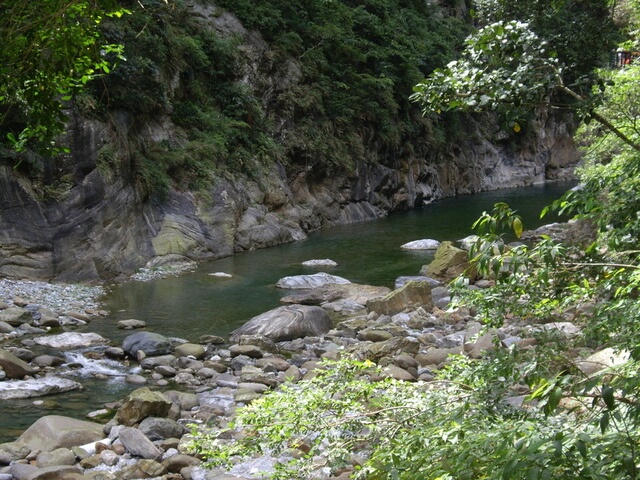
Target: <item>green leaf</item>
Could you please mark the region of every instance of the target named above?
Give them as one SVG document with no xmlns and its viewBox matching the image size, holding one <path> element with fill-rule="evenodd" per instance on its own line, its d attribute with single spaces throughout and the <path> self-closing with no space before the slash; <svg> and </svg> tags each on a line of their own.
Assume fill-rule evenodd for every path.
<svg viewBox="0 0 640 480">
<path fill-rule="evenodd" d="M 606 405 L 609 410 L 613 410 L 615 408 L 614 389 L 608 385 L 604 385 L 602 388 L 601 393 L 602 398 Z"/>
</svg>

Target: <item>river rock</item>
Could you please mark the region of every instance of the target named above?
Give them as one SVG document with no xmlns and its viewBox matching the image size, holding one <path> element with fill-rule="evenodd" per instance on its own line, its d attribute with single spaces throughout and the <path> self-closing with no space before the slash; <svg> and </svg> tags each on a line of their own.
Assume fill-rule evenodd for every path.
<svg viewBox="0 0 640 480">
<path fill-rule="evenodd" d="M 0 321 L 4 322 L 12 326 L 16 327 L 24 323 L 31 324 L 33 321 L 33 317 L 30 311 L 16 306 L 12 306 L 8 308 L 0 311 Z"/>
<path fill-rule="evenodd" d="M 146 327 L 146 322 L 142 321 L 143 320 L 132 319 L 128 319 L 126 320 L 122 320 L 118 321 L 117 326 L 119 329 L 123 329 L 128 330 L 137 329 Z"/>
<path fill-rule="evenodd" d="M 109 340 L 96 333 L 90 332 L 86 333 L 72 332 L 66 332 L 61 334 L 36 337 L 32 339 L 36 344 L 62 350 L 71 349 L 83 348 L 91 346 L 109 343 Z"/>
<path fill-rule="evenodd" d="M 470 265 L 469 261 L 468 252 L 462 249 L 455 247 L 452 242 L 447 241 L 442 243 L 436 251 L 433 261 L 421 269 L 421 274 L 447 282 L 461 274 L 466 272 L 470 279 L 475 279 L 476 274 L 469 269 Z"/>
<path fill-rule="evenodd" d="M 5 372 L 7 377 L 11 379 L 21 379 L 27 375 L 31 375 L 38 371 L 38 369 L 33 367 L 13 354 L 0 348 L 0 366 Z"/>
<path fill-rule="evenodd" d="M 123 340 L 122 347 L 125 352 L 132 357 L 137 358 L 137 351 L 141 351 L 148 356 L 157 356 L 173 353 L 173 347 L 168 338 L 160 334 L 152 332 L 138 332 L 128 336 Z"/>
<path fill-rule="evenodd" d="M 175 347 L 175 355 L 182 357 L 193 357 L 196 359 L 201 359 L 205 356 L 206 350 L 202 345 L 190 343 L 185 343 Z"/>
<path fill-rule="evenodd" d="M 406 243 L 401 246 L 402 249 L 411 250 L 436 250 L 440 246 L 440 242 L 436 240 L 432 239 L 420 239 L 422 240 L 417 240 Z"/>
<path fill-rule="evenodd" d="M 335 275 L 328 274 L 323 272 L 320 272 L 315 274 L 307 275 L 288 276 L 281 279 L 276 283 L 277 287 L 285 289 L 309 289 L 318 287 L 329 284 L 347 284 L 351 283 L 349 280 Z"/>
<path fill-rule="evenodd" d="M 152 391 L 147 387 L 142 387 L 132 392 L 127 398 L 122 406 L 118 411 L 115 418 L 121 424 L 127 426 L 132 426 L 149 416 L 158 417 L 165 417 L 169 411 L 172 404 L 170 400 L 160 392 Z"/>
<path fill-rule="evenodd" d="M 334 261 L 330 259 L 311 259 L 313 260 L 309 260 L 302 262 L 302 265 L 306 267 L 334 267 L 338 265 L 337 262 Z"/>
<path fill-rule="evenodd" d="M 153 417 L 148 417 L 140 422 L 138 429 L 148 438 L 153 441 L 157 440 L 161 440 L 174 437 L 180 438 L 185 434 L 187 430 L 184 426 L 169 418 Z"/>
<path fill-rule="evenodd" d="M 594 353 L 585 359 L 577 362 L 576 363 L 577 368 L 585 375 L 590 376 L 607 368 L 609 368 L 624 364 L 630 359 L 630 351 L 616 351 L 612 348 L 606 348 Z"/>
<path fill-rule="evenodd" d="M 120 480 L 142 479 L 149 478 L 151 479 L 155 478 L 159 478 L 167 473 L 167 469 L 163 465 L 152 459 L 143 459 L 133 464 L 125 467 L 117 472 L 117 479 Z"/>
<path fill-rule="evenodd" d="M 403 311 L 409 308 L 428 307 L 431 303 L 431 292 L 433 287 L 429 281 L 409 281 L 399 289 L 390 292 L 388 295 L 378 299 L 369 300 L 367 304 L 367 309 L 371 312 L 387 315 L 394 315 Z"/>
<path fill-rule="evenodd" d="M 129 453 L 134 456 L 152 460 L 159 459 L 162 453 L 142 431 L 136 428 L 130 427 L 123 427 L 118 432 L 118 439 Z"/>
<path fill-rule="evenodd" d="M 179 473 L 183 468 L 188 467 L 192 467 L 201 464 L 202 460 L 192 456 L 184 454 L 177 454 L 163 460 L 162 464 L 169 472 L 174 473 Z"/>
<path fill-rule="evenodd" d="M 0 400 L 20 399 L 37 397 L 51 394 L 83 389 L 80 383 L 68 379 L 52 376 L 46 376 L 36 379 L 18 380 L 4 381 L 0 382 Z"/>
<path fill-rule="evenodd" d="M 398 289 L 410 281 L 422 281 L 430 283 L 432 287 L 436 287 L 442 285 L 441 281 L 422 275 L 416 276 L 403 276 L 397 277 L 394 283 L 394 289 Z"/>
<path fill-rule="evenodd" d="M 24 459 L 31 452 L 31 448 L 25 444 L 21 442 L 11 442 L 0 444 L 0 465 L 8 465 L 13 462 Z"/>
<path fill-rule="evenodd" d="M 70 448 L 101 440 L 105 437 L 102 425 L 95 423 L 57 415 L 49 415 L 40 418 L 25 431 L 20 436 L 17 441 L 27 445 L 33 450 L 40 450 L 44 452 L 50 452 L 59 448 Z"/>
<path fill-rule="evenodd" d="M 331 320 L 325 310 L 317 306 L 295 305 L 287 305 L 269 311 L 254 317 L 241 327 L 232 332 L 229 340 L 236 342 L 244 335 L 262 335 L 276 342 L 311 336 L 316 336 L 328 332 L 332 326 Z"/>
<path fill-rule="evenodd" d="M 37 467 L 42 468 L 55 466 L 74 465 L 76 459 L 74 454 L 71 449 L 62 447 L 48 452 L 42 452 L 37 455 L 36 459 Z"/>
</svg>

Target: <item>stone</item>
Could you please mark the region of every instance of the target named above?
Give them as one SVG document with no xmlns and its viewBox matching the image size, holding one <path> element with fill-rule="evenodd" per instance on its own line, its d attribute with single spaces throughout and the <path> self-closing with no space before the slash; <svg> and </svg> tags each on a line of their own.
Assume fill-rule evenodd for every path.
<svg viewBox="0 0 640 480">
<path fill-rule="evenodd" d="M 72 480 L 73 475 L 77 475 L 77 478 L 82 478 L 82 469 L 75 466 L 62 465 L 60 466 L 52 466 L 38 469 L 24 477 L 20 480 L 55 480 L 59 479 Z"/>
<path fill-rule="evenodd" d="M 443 283 L 433 278 L 422 275 L 417 276 L 403 276 L 397 277 L 394 283 L 394 289 L 399 289 L 405 284 L 410 281 L 422 281 L 427 282 L 433 287 L 441 286 Z"/>
<path fill-rule="evenodd" d="M 13 354 L 3 349 L 0 349 L 0 366 L 5 372 L 7 377 L 11 379 L 21 379 L 28 375 L 32 375 L 39 370 L 30 365 Z"/>
<path fill-rule="evenodd" d="M 387 331 L 373 328 L 369 328 L 362 330 L 358 333 L 357 338 L 362 341 L 381 342 L 386 341 L 392 338 L 393 334 Z"/>
<path fill-rule="evenodd" d="M 0 321 L 1 321 L 15 327 L 19 326 L 25 323 L 30 324 L 33 322 L 33 317 L 30 311 L 16 306 L 12 306 L 8 308 L 0 311 Z"/>
<path fill-rule="evenodd" d="M 470 269 L 470 265 L 467 251 L 456 247 L 449 241 L 445 241 L 437 248 L 433 261 L 428 265 L 422 268 L 420 274 L 438 279 L 447 282 L 461 274 L 466 272 L 467 277 L 475 279 L 477 273 Z"/>
<path fill-rule="evenodd" d="M 394 315 L 403 311 L 408 308 L 429 307 L 431 304 L 431 295 L 432 285 L 426 281 L 409 281 L 400 288 L 391 292 L 382 298 L 369 300 L 367 304 L 368 311 L 384 315 Z"/>
<path fill-rule="evenodd" d="M 242 335 L 238 342 L 241 345 L 248 345 L 257 346 L 263 352 L 276 353 L 278 350 L 278 348 L 274 341 L 267 337 L 263 335 Z"/>
<path fill-rule="evenodd" d="M 580 334 L 582 329 L 571 322 L 553 322 L 546 324 L 542 325 L 542 329 L 548 331 L 556 331 L 568 337 L 572 337 Z"/>
<path fill-rule="evenodd" d="M 422 240 L 417 240 L 406 243 L 401 246 L 402 249 L 411 250 L 436 250 L 440 246 L 440 242 L 436 240 L 432 239 L 420 239 Z"/>
<path fill-rule="evenodd" d="M 82 384 L 69 379 L 52 376 L 45 376 L 36 379 L 18 380 L 4 381 L 0 382 L 0 400 L 6 400 L 30 398 L 82 389 Z"/>
<path fill-rule="evenodd" d="M 138 332 L 128 336 L 123 340 L 122 347 L 125 352 L 130 356 L 136 358 L 138 351 L 142 351 L 148 356 L 158 356 L 173 353 L 173 347 L 168 338 L 160 334 L 152 332 Z"/>
<path fill-rule="evenodd" d="M 101 440 L 105 438 L 102 425 L 95 423 L 57 415 L 49 415 L 40 418 L 19 436 L 18 441 L 30 447 L 32 451 L 39 450 L 45 452 L 49 452 L 59 448 L 70 448 Z"/>
<path fill-rule="evenodd" d="M 181 357 L 193 357 L 197 359 L 201 359 L 205 357 L 206 349 L 202 345 L 198 344 L 189 343 L 185 343 L 175 347 L 174 355 Z"/>
<path fill-rule="evenodd" d="M 146 322 L 145 322 L 141 320 L 132 319 L 128 319 L 126 320 L 121 320 L 117 322 L 117 326 L 119 329 L 123 329 L 127 330 L 143 328 L 146 327 Z"/>
<path fill-rule="evenodd" d="M 291 364 L 286 360 L 282 358 L 274 356 L 275 357 L 264 357 L 257 360 L 255 364 L 257 367 L 264 368 L 268 366 L 272 366 L 278 371 L 285 371 L 289 368 Z"/>
<path fill-rule="evenodd" d="M 581 372 L 587 376 L 590 376 L 603 370 L 624 364 L 630 359 L 630 351 L 617 351 L 612 348 L 606 348 L 594 353 L 585 359 L 576 362 L 576 366 Z"/>
<path fill-rule="evenodd" d="M 181 437 L 188 431 L 185 427 L 175 421 L 168 418 L 148 417 L 140 422 L 138 429 L 148 438 L 153 441 L 176 437 Z"/>
<path fill-rule="evenodd" d="M 349 280 L 335 275 L 328 274 L 324 272 L 320 272 L 315 274 L 307 275 L 288 276 L 281 279 L 276 283 L 276 287 L 286 289 L 309 289 L 331 284 L 347 284 L 351 283 Z"/>
<path fill-rule="evenodd" d="M 151 478 L 158 478 L 168 473 L 167 470 L 161 463 L 151 459 L 142 459 L 134 464 L 129 465 L 118 471 L 117 478 L 119 480 L 127 480 Z"/>
<path fill-rule="evenodd" d="M 415 358 L 421 366 L 434 365 L 440 365 L 446 360 L 449 355 L 455 355 L 463 353 L 463 349 L 462 345 L 456 347 L 450 348 L 431 348 L 427 350 L 427 352 L 416 355 Z"/>
<path fill-rule="evenodd" d="M 254 345 L 242 345 L 236 344 L 229 347 L 232 357 L 236 357 L 242 355 L 246 356 L 250 358 L 257 359 L 263 357 L 263 353 L 259 347 Z"/>
<path fill-rule="evenodd" d="M 393 358 L 393 364 L 403 369 L 413 368 L 417 368 L 419 365 L 417 361 L 413 356 L 406 354 L 401 354 Z"/>
<path fill-rule="evenodd" d="M 397 380 L 406 381 L 415 381 L 417 378 L 406 370 L 396 365 L 388 365 L 383 369 L 383 373 L 385 376 L 389 376 Z"/>
<path fill-rule="evenodd" d="M 134 456 L 153 460 L 161 458 L 162 453 L 142 431 L 132 427 L 122 427 L 118 433 L 118 438 L 128 453 Z"/>
<path fill-rule="evenodd" d="M 241 327 L 232 332 L 229 340 L 236 343 L 244 335 L 253 335 L 258 334 L 269 338 L 275 342 L 320 335 L 329 331 L 332 326 L 331 320 L 325 310 L 317 306 L 295 305 L 285 305 L 269 311 L 254 317 Z"/>
<path fill-rule="evenodd" d="M 338 265 L 337 262 L 334 261 L 330 259 L 313 259 L 311 260 L 304 261 L 303 260 L 302 265 L 306 267 L 334 267 Z"/>
<path fill-rule="evenodd" d="M 48 452 L 42 452 L 37 455 L 36 459 L 37 467 L 42 468 L 55 466 L 74 465 L 76 460 L 75 456 L 71 449 L 67 448 L 59 448 Z"/>
<path fill-rule="evenodd" d="M 169 472 L 174 473 L 179 473 L 183 468 L 188 467 L 199 465 L 202 463 L 202 460 L 192 456 L 184 454 L 177 454 L 163 460 L 162 464 Z"/>
<path fill-rule="evenodd" d="M 39 345 L 61 350 L 82 348 L 109 343 L 109 340 L 94 332 L 83 333 L 77 332 L 67 332 L 56 335 L 51 335 L 32 338 L 34 342 Z"/>
<path fill-rule="evenodd" d="M 127 398 L 122 406 L 116 414 L 116 418 L 119 423 L 126 426 L 132 426 L 149 416 L 160 417 L 164 417 L 169 412 L 172 402 L 160 392 L 151 391 L 148 387 L 142 387 L 132 392 Z"/>
<path fill-rule="evenodd" d="M 448 287 L 439 286 L 434 288 L 433 288 L 431 292 L 433 305 L 443 310 L 447 307 L 450 301 L 450 295 Z"/>
<path fill-rule="evenodd" d="M 12 442 L 4 443 L 0 444 L 0 465 L 8 465 L 19 460 L 26 458 L 31 452 L 31 448 L 25 444 L 21 442 L 16 441 Z"/>
</svg>

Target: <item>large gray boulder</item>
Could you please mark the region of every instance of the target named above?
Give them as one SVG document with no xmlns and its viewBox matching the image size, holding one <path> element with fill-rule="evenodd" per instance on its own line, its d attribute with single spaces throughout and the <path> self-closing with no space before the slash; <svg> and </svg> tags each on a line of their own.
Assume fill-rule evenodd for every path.
<svg viewBox="0 0 640 480">
<path fill-rule="evenodd" d="M 348 284 L 352 282 L 342 277 L 325 273 L 326 272 L 320 272 L 315 274 L 307 275 L 288 276 L 281 279 L 276 283 L 277 287 L 285 289 L 307 289 L 316 288 L 324 285 L 333 284 Z"/>
<path fill-rule="evenodd" d="M 433 287 L 431 281 L 409 281 L 398 289 L 381 298 L 376 299 L 372 299 L 367 302 L 367 309 L 371 312 L 375 312 L 379 314 L 394 315 L 403 311 L 408 308 L 427 307 L 431 306 L 432 298 L 431 294 Z"/>
<path fill-rule="evenodd" d="M 135 428 L 129 427 L 124 427 L 119 430 L 118 438 L 127 451 L 134 456 L 155 460 L 161 457 L 162 453 L 143 432 Z"/>
<path fill-rule="evenodd" d="M 21 379 L 25 376 L 34 374 L 38 370 L 6 350 L 0 349 L 0 366 L 5 372 L 8 378 L 13 379 Z"/>
<path fill-rule="evenodd" d="M 16 306 L 11 306 L 8 308 L 0 311 L 0 321 L 4 322 L 10 325 L 15 327 L 25 323 L 29 324 L 33 324 L 33 317 L 30 311 Z"/>
<path fill-rule="evenodd" d="M 275 342 L 320 335 L 329 331 L 332 326 L 331 319 L 322 307 L 295 304 L 276 308 L 254 317 L 242 326 L 232 332 L 230 339 L 233 343 L 239 341 L 242 335 L 262 335 L 269 338 Z"/>
<path fill-rule="evenodd" d="M 69 448 L 95 442 L 101 440 L 105 437 L 102 425 L 95 423 L 57 415 L 48 415 L 40 418 L 25 431 L 16 441 L 26 444 L 32 450 L 40 450 L 44 452 L 49 452 L 61 448 Z"/>
<path fill-rule="evenodd" d="M 125 338 L 122 345 L 123 350 L 132 357 L 136 357 L 137 351 L 143 351 L 148 356 L 157 356 L 173 353 L 173 347 L 168 338 L 160 334 L 152 332 L 137 332 Z"/>
<path fill-rule="evenodd" d="M 144 419 L 148 417 L 165 417 L 171 408 L 172 402 L 160 392 L 152 391 L 147 387 L 142 387 L 132 392 L 118 411 L 115 419 L 121 424 L 127 426 L 132 426 Z"/>
</svg>

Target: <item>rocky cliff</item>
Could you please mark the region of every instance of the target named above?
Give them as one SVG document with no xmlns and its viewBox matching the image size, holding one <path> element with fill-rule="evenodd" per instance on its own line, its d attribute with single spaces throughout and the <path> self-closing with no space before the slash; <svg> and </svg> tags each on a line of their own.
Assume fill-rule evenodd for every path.
<svg viewBox="0 0 640 480">
<path fill-rule="evenodd" d="M 218 258 L 248 249 L 261 248 L 305 238 L 307 232 L 326 226 L 371 220 L 395 211 L 415 208 L 442 197 L 524 185 L 569 177 L 578 158 L 567 123 L 541 112 L 526 139 L 513 145 L 488 118 L 467 118 L 457 142 L 448 149 L 429 149 L 426 139 L 408 138 L 392 155 L 377 151 L 378 162 L 354 160 L 352 168 L 339 168 L 324 176 L 293 162 L 269 161 L 254 175 L 241 172 L 213 174 L 206 186 L 193 191 L 172 183 L 162 199 L 141 189 L 135 174 L 133 150 L 141 145 L 166 144 L 182 135 L 175 125 L 171 111 L 161 112 L 153 118 L 135 118 L 128 112 L 112 111 L 108 120 L 73 117 L 67 139 L 73 154 L 58 160 L 48 173 L 50 185 L 58 185 L 55 192 L 41 190 L 42 182 L 13 168 L 14 160 L 0 160 L 0 277 L 22 277 L 60 281 L 96 281 L 125 277 L 142 266 L 189 259 L 193 261 Z M 238 77 L 260 100 L 276 126 L 273 136 L 278 141 L 295 134 L 295 118 L 289 112 L 275 111 L 275 95 L 303 81 L 296 60 L 275 61 L 269 47 L 258 33 L 247 31 L 231 13 L 214 14 L 212 8 L 198 7 L 193 12 L 220 35 L 240 35 L 245 67 Z M 118 151 L 116 168 L 105 168 L 105 145 Z M 170 93 L 180 91 L 180 76 L 166 80 Z M 370 145 L 376 145 L 374 132 Z"/>
</svg>

